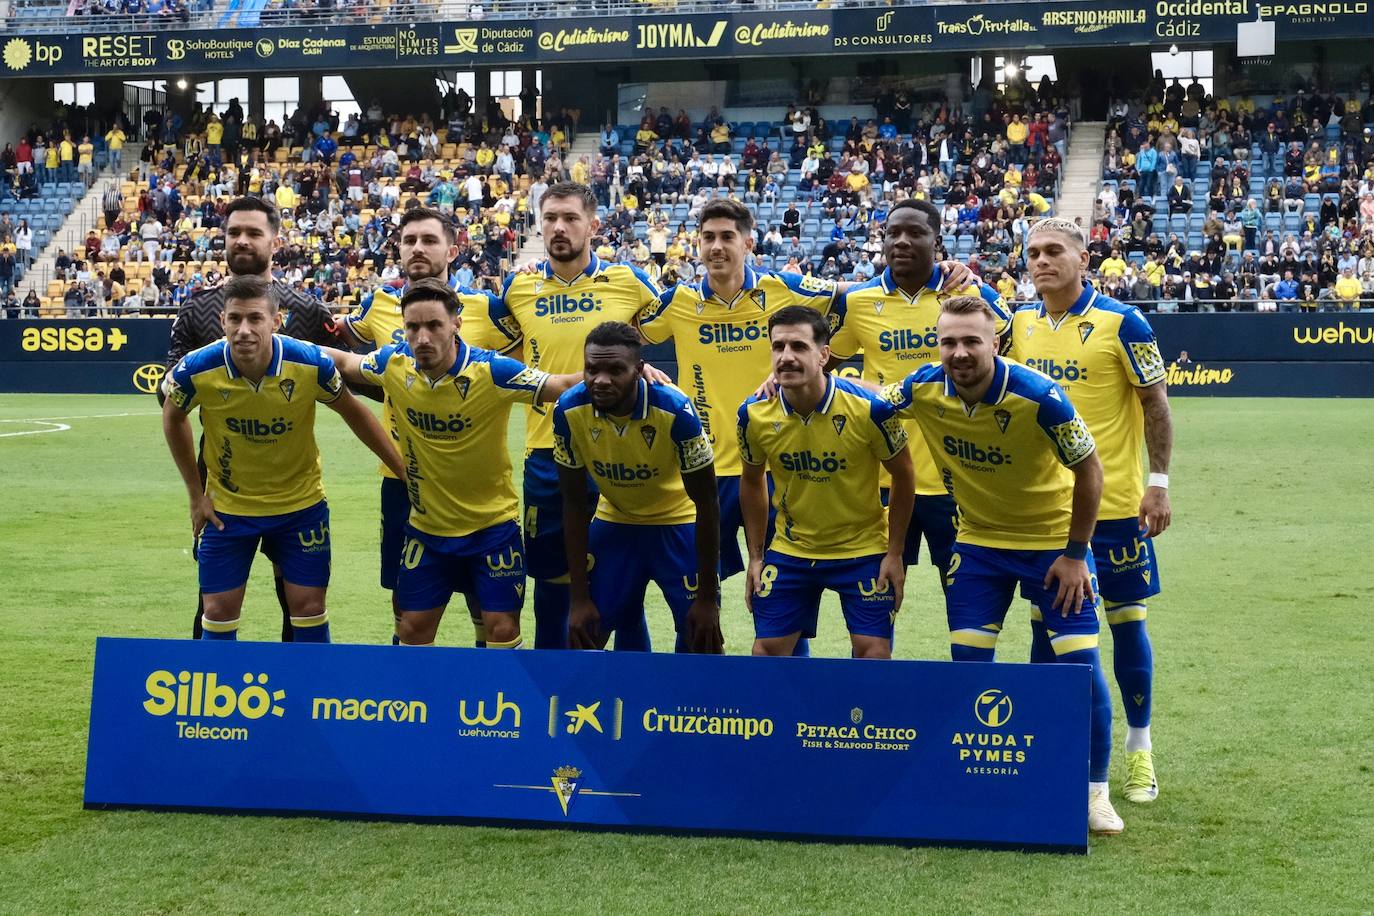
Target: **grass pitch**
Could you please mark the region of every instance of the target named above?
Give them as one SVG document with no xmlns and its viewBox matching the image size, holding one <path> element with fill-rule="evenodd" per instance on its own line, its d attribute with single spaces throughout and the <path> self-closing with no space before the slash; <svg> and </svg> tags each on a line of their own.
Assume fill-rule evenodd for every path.
<svg viewBox="0 0 1374 916">
<path fill-rule="evenodd" d="M 185 499 L 162 440 L 152 398 L 36 395 L 0 397 L 0 572 L 0 912 L 5 913 L 776 912 L 937 911 L 1371 912 L 1370 850 L 1374 845 L 1373 717 L 1367 688 L 1374 663 L 1363 615 L 1374 598 L 1368 478 L 1374 440 L 1369 401 L 1174 400 L 1178 443 L 1172 473 L 1175 526 L 1159 541 L 1165 592 L 1152 603 L 1151 626 L 1157 661 L 1154 737 L 1162 794 L 1150 807 L 1115 800 L 1128 828 L 1121 837 L 1093 841 L 1089 857 L 355 822 L 81 810 L 92 652 L 96 635 L 179 636 L 189 632 L 195 584 Z M 376 464 L 329 411 L 321 411 L 320 430 L 335 541 L 330 610 L 336 640 L 381 643 L 390 636 L 389 606 L 376 584 Z M 933 570 L 912 569 L 896 646 L 902 658 L 946 658 L 948 649 Z M 266 564 L 258 563 L 245 608 L 243 638 L 274 639 L 279 617 Z M 748 652 L 751 635 L 738 577 L 725 584 L 727 651 Z M 1024 605 L 1017 603 L 1000 647 L 1003 658 L 1023 660 L 1029 648 Z M 816 654 L 848 654 L 837 606 L 824 609 Z M 472 633 L 460 611 L 441 627 L 440 642 L 463 644 Z M 650 615 L 658 647 L 671 646 L 667 610 L 655 599 Z M 1119 698 L 1113 790 L 1122 782 Z"/>
</svg>

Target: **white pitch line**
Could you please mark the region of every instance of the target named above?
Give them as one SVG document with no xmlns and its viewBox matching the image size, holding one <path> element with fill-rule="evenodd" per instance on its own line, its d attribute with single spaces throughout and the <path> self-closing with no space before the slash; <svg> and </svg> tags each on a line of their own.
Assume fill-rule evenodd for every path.
<svg viewBox="0 0 1374 916">
<path fill-rule="evenodd" d="M 40 422 L 82 419 L 141 416 L 154 416 L 161 415 L 161 412 L 129 412 L 125 413 L 94 415 L 66 416 L 59 416 L 35 418 L 13 419 L 0 419 L 0 422 L 15 423 Z"/>
<path fill-rule="evenodd" d="M 0 433 L 0 438 L 22 436 L 40 434 L 70 430 L 72 426 L 61 423 L 55 423 L 44 421 L 31 420 L 27 421 L 2 421 L 5 422 L 20 422 L 37 423 L 50 428 L 21 431 L 19 432 Z"/>
<path fill-rule="evenodd" d="M 69 424 L 53 421 L 94 419 L 99 418 L 142 416 L 155 416 L 160 414 L 153 412 L 131 412 L 115 414 L 88 415 L 36 418 L 10 419 L 0 419 L 0 423 L 38 424 L 49 428 L 12 432 L 0 433 L 0 438 L 13 437 L 67 431 L 72 428 Z"/>
</svg>

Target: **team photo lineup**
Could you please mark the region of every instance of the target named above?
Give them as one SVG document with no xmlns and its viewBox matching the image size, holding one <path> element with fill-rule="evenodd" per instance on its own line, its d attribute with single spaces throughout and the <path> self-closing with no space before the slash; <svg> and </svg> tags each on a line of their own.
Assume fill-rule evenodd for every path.
<svg viewBox="0 0 1374 916">
<path fill-rule="evenodd" d="M 837 593 L 855 658 L 889 658 L 908 567 L 918 564 L 922 539 L 944 590 L 953 660 L 990 661 L 1016 593 L 1031 603 L 1032 661 L 1089 664 L 1094 674 L 1089 826 L 1097 834 L 1124 829 L 1107 795 L 1113 702 L 1098 653 L 1100 607 L 1115 637 L 1115 673 L 1128 717 L 1126 799 L 1147 803 L 1157 796 L 1149 727 L 1153 660 L 1145 624 L 1147 600 L 1161 589 L 1153 539 L 1171 523 L 1167 489 L 1172 433 L 1161 357 L 1145 318 L 1085 283 L 1086 241 L 1075 222 L 1048 217 L 1032 226 L 1025 255 L 1043 302 L 1010 312 L 1002 297 L 959 265 L 934 261 L 941 213 L 925 200 L 897 203 L 884 226 L 884 273 L 856 284 L 751 268 L 752 213 L 728 197 L 702 209 L 700 235 L 706 277 L 662 290 L 638 267 L 603 261 L 591 250 L 598 202 L 587 186 L 554 183 L 538 201 L 548 260 L 506 277 L 499 295 L 454 285 L 449 269 L 458 250 L 451 218 L 425 206 L 404 211 L 396 229 L 405 283 L 376 291 L 353 315 L 308 330 L 340 345 L 319 347 L 287 335 L 268 266 L 281 219 L 269 204 L 248 196 L 230 204 L 225 221 L 230 280 L 198 297 L 222 309 L 223 338 L 180 356 L 163 381 L 165 435 L 189 496 L 201 591 L 195 626 L 200 639 L 235 640 L 251 564 L 259 548 L 272 564 L 287 641 L 328 643 L 329 515 L 313 433 L 317 402 L 330 406 L 381 462 L 380 586 L 391 593 L 395 646 L 433 646 L 449 602 L 461 595 L 479 648 L 521 648 L 527 577 L 532 581 L 533 649 L 651 650 L 644 595 L 652 583 L 670 607 L 678 652 L 721 653 L 719 578 L 744 573 L 756 655 L 808 656 L 825 590 Z M 671 340 L 699 380 L 695 399 L 641 357 L 641 346 Z M 514 407 L 527 410 L 523 496 L 517 494 L 505 439 Z M 1076 357 L 1086 381 L 1062 387 L 1031 366 Z M 867 356 L 860 379 L 831 371 L 859 351 Z M 198 409 L 204 431 L 199 460 L 188 416 Z M 351 389 L 381 397 L 380 423 Z M 894 332 L 917 346 L 883 347 Z"/>
<path fill-rule="evenodd" d="M 1252 4 L 1242 0 L 839 0 L 0 0 L 0 555 L 0 646 L 0 911 L 19 913 L 762 913 L 1367 913 L 1374 824 L 1367 746 L 1368 485 L 1374 365 L 1374 17 L 1363 0 Z"/>
</svg>

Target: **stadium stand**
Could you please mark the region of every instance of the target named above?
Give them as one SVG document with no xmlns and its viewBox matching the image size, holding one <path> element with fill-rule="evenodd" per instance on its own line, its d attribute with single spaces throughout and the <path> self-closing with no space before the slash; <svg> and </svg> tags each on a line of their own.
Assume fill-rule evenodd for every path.
<svg viewBox="0 0 1374 916">
<path fill-rule="evenodd" d="M 175 114 L 152 112 L 142 127 L 147 142 L 136 162 L 127 162 L 77 250 L 60 252 L 52 276 L 35 279 L 41 315 L 170 314 L 190 293 L 224 276 L 222 212 L 235 194 L 270 195 L 282 209 L 285 242 L 276 259 L 278 276 L 344 311 L 379 283 L 398 276 L 390 236 L 400 211 L 423 202 L 455 213 L 463 251 L 454 269 L 468 284 L 494 288 L 537 223 L 538 197 L 549 183 L 567 178 L 587 183 L 598 193 L 603 229 L 595 241 L 601 256 L 641 265 L 663 285 L 699 277 L 705 270 L 696 256 L 697 215 L 714 195 L 743 199 L 757 219 L 755 266 L 846 279 L 865 279 L 882 270 L 881 227 L 890 205 L 909 196 L 932 200 L 946 213 L 939 256 L 964 260 L 1012 299 L 1022 240 L 1033 218 L 1052 212 L 1062 163 L 1062 147 L 1068 106 L 1047 81 L 1003 92 L 982 88 L 966 112 L 937 99 L 915 102 L 893 87 L 880 92 L 864 118 L 829 124 L 815 105 L 793 105 L 777 120 L 736 122 L 714 109 L 699 117 L 648 107 L 641 123 L 610 126 L 575 139 L 579 112 L 561 111 L 542 121 L 507 122 L 493 106 L 479 117 L 466 95 L 450 94 L 436 113 L 384 115 L 376 105 L 342 122 L 324 109 L 261 125 L 233 105 L 222 117 L 197 110 L 185 125 Z M 40 199 L 38 226 L 51 235 L 63 213 L 71 213 L 70 183 L 51 185 L 44 174 L 37 187 L 70 196 Z M 101 132 L 86 110 L 60 110 L 49 134 L 76 126 Z M 95 160 L 103 167 L 111 155 L 102 138 Z"/>
<path fill-rule="evenodd" d="M 1091 231 L 1091 271 L 1100 288 L 1147 311 L 1316 311 L 1357 309 L 1374 303 L 1374 129 L 1367 91 L 1319 92 L 1311 84 L 1298 84 L 1288 96 L 1211 98 L 1197 82 L 1186 86 L 1156 77 L 1140 100 L 1116 102 L 1108 125 L 1100 188 Z"/>
</svg>

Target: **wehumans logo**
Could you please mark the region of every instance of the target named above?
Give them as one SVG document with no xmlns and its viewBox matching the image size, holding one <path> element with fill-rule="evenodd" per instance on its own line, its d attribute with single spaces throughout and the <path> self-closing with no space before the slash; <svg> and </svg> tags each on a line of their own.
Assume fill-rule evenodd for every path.
<svg viewBox="0 0 1374 916">
<path fill-rule="evenodd" d="M 315 552 L 320 548 L 329 546 L 329 526 L 322 521 L 317 527 L 297 532 L 298 542 L 308 552 Z"/>
<path fill-rule="evenodd" d="M 243 688 L 238 690 L 226 684 L 220 684 L 216 673 L 182 671 L 175 675 L 167 670 L 158 670 L 151 673 L 144 682 L 148 698 L 141 704 L 148 714 L 159 717 L 171 715 L 194 718 L 227 719 L 236 716 L 253 722 L 269 714 L 280 718 L 286 712 L 281 704 L 285 697 L 285 690 L 267 688 L 268 675 L 246 673 L 242 676 Z M 206 740 L 248 740 L 249 728 L 208 726 L 179 720 L 176 724 L 179 738 Z"/>
<path fill-rule="evenodd" d="M 520 552 L 513 546 L 498 554 L 489 554 L 485 556 L 485 563 L 492 572 L 501 572 L 514 569 L 520 562 L 522 558 Z"/>
<path fill-rule="evenodd" d="M 522 718 L 520 707 L 516 704 L 505 700 L 503 692 L 498 692 L 490 715 L 488 715 L 485 700 L 478 700 L 471 708 L 467 699 L 459 700 L 459 718 L 465 727 L 459 728 L 458 733 L 461 737 L 496 738 L 505 739 L 519 737 Z M 510 722 L 506 724 L 508 713 Z"/>
<path fill-rule="evenodd" d="M 425 703 L 417 700 L 336 698 L 317 697 L 312 700 L 312 719 L 390 723 L 408 723 L 423 724 L 427 722 L 427 708 Z"/>
<path fill-rule="evenodd" d="M 1136 565 L 1146 551 L 1145 545 L 1139 538 L 1135 538 L 1131 547 L 1124 547 L 1119 550 L 1115 549 L 1108 549 L 1108 559 L 1113 568 L 1129 567 Z"/>
<path fill-rule="evenodd" d="M 459 709 L 460 720 L 466 725 L 472 726 L 479 725 L 491 727 L 500 724 L 507 712 L 512 713 L 512 725 L 518 729 L 521 723 L 521 712 L 518 705 L 504 700 L 504 692 L 498 692 L 495 701 L 493 713 L 489 718 L 486 713 L 485 700 L 477 701 L 473 710 L 470 714 L 467 699 L 460 700 Z"/>
<path fill-rule="evenodd" d="M 1358 325 L 1348 325 L 1342 320 L 1336 326 L 1316 327 L 1306 326 L 1293 328 L 1293 340 L 1300 345 L 1374 344 L 1374 324 Z"/>
<path fill-rule="evenodd" d="M 1011 698 L 999 689 L 990 689 L 980 694 L 976 699 L 974 705 L 974 712 L 979 721 L 989 727 L 1001 727 L 1012 717 L 1013 705 Z"/>
<path fill-rule="evenodd" d="M 891 587 L 889 582 L 885 580 L 880 582 L 876 578 L 872 578 L 865 582 L 861 581 L 857 583 L 859 593 L 863 598 L 870 599 L 880 596 L 884 596 L 890 591 Z"/>
</svg>

